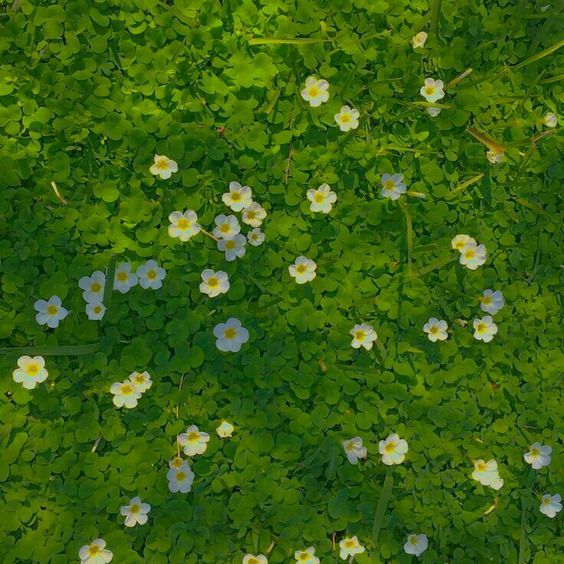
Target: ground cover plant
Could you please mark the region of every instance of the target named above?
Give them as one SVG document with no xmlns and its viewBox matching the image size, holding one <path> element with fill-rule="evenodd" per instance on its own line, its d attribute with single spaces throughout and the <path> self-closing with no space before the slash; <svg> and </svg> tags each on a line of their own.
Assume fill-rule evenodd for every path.
<svg viewBox="0 0 564 564">
<path fill-rule="evenodd" d="M 0 10 L 0 276 L 1 399 L 0 406 L 1 562 L 237 563 L 254 564 L 297 562 L 555 563 L 562 550 L 559 530 L 562 484 L 559 405 L 562 367 L 559 290 L 561 271 L 559 103 L 562 97 L 562 4 L 524 0 L 173 0 L 9 0 Z"/>
</svg>

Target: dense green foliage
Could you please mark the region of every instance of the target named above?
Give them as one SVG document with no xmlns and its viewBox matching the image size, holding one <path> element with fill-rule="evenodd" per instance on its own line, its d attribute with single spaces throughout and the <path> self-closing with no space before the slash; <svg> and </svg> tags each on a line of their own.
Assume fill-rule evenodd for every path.
<svg viewBox="0 0 564 564">
<path fill-rule="evenodd" d="M 402 548 L 407 533 L 424 532 L 430 540 L 421 562 L 555 563 L 558 551 L 558 521 L 540 514 L 538 493 L 563 493 L 559 457 L 560 306 L 561 248 L 557 193 L 562 182 L 557 129 L 548 130 L 540 122 L 562 99 L 558 49 L 530 62 L 526 60 L 559 42 L 560 4 L 514 0 L 461 0 L 430 4 L 428 0 L 67 0 L 18 0 L 0 12 L 0 231 L 0 335 L 5 347 L 34 347 L 46 357 L 49 380 L 29 392 L 10 377 L 22 350 L 3 351 L 0 412 L 1 552 L 3 562 L 73 562 L 81 546 L 101 535 L 119 563 L 239 563 L 246 552 L 267 552 L 272 563 L 293 561 L 293 551 L 313 544 L 322 562 L 337 562 L 331 536 L 356 535 L 367 550 L 356 562 L 409 562 Z M 167 236 L 168 213 L 193 208 L 207 230 L 226 208 L 220 199 L 232 179 L 248 185 L 267 211 L 265 243 L 228 264 L 212 240 L 201 235 L 184 244 Z M 106 296 L 107 313 L 100 323 L 86 319 L 78 279 L 114 264 L 112 257 L 138 264 L 154 257 L 168 272 L 162 288 Z M 194 489 L 186 494 L 168 492 L 166 474 L 177 434 L 193 423 L 212 435 L 207 452 L 193 460 Z M 495 317 L 500 333 L 488 344 L 472 339 L 471 320 L 482 315 L 477 299 L 487 287 L 503 291 L 508 305 Z M 135 370 L 148 370 L 155 382 L 134 410 L 116 410 L 108 387 Z M 450 81 L 471 66 L 474 72 L 447 90 L 439 117 L 427 116 L 419 91 L 426 76 Z M 214 346 L 213 327 L 233 315 L 251 332 L 239 353 L 223 354 Z M 488 261 L 475 272 L 462 267 L 449 243 L 457 233 L 467 233 L 487 246 Z M 36 324 L 34 302 L 58 294 L 71 312 L 55 331 Z M 389 469 L 380 462 L 377 442 L 395 431 L 410 443 L 406 462 Z M 498 493 L 470 479 L 475 458 L 496 458 L 506 485 Z M 402 172 L 410 189 L 427 195 L 393 202 L 380 197 L 380 175 Z M 231 290 L 212 301 L 198 290 L 201 270 L 209 267 L 230 273 Z M 118 508 L 137 494 L 153 506 L 147 526 L 125 529 Z M 311 214 L 305 192 L 327 181 L 340 198 L 330 215 Z M 330 102 L 311 109 L 298 94 L 310 74 L 330 81 Z M 374 325 L 382 346 L 369 351 L 351 349 L 349 329 L 364 321 Z M 318 262 L 316 280 L 297 287 L 287 268 L 301 253 Z M 553 446 L 553 463 L 535 473 L 522 457 L 535 440 Z M 506 147 L 507 161 L 491 166 L 484 146 L 466 131 L 470 126 Z M 421 328 L 432 315 L 448 321 L 452 333 L 446 342 L 430 343 Z M 332 117 L 346 103 L 360 110 L 360 128 L 341 134 Z M 349 464 L 340 441 L 359 435 L 369 449 L 367 462 Z M 165 181 L 148 173 L 156 153 L 177 160 L 180 171 Z M 372 526 L 387 471 L 393 475 L 393 488 L 374 543 Z M 313 44 L 252 44 L 252 38 L 324 38 Z M 220 441 L 214 431 L 222 417 L 235 424 L 234 438 Z M 57 354 L 59 346 L 99 343 L 89 354 Z M 413 50 L 410 38 L 421 29 L 431 32 L 425 49 Z"/>
</svg>

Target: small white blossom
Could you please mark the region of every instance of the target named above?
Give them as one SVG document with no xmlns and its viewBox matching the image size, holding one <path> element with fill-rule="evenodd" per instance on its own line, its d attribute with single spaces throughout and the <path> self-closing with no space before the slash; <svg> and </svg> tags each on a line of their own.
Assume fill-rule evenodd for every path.
<svg viewBox="0 0 564 564">
<path fill-rule="evenodd" d="M 328 89 L 329 85 L 327 81 L 322 79 L 318 79 L 313 76 L 311 76 L 306 79 L 305 88 L 301 90 L 301 97 L 313 107 L 317 107 L 328 101 L 329 97 Z"/>
<path fill-rule="evenodd" d="M 424 48 L 428 35 L 426 32 L 422 31 L 412 37 L 411 42 L 414 49 L 420 48 Z"/>
<path fill-rule="evenodd" d="M 139 285 L 145 289 L 151 288 L 152 289 L 158 289 L 162 287 L 162 281 L 166 276 L 166 270 L 158 265 L 158 263 L 154 260 L 150 260 L 138 267 L 136 273 L 139 280 Z"/>
<path fill-rule="evenodd" d="M 233 432 L 234 432 L 234 426 L 230 423 L 224 420 L 222 420 L 221 424 L 216 428 L 216 432 L 220 438 L 227 438 L 231 437 Z"/>
<path fill-rule="evenodd" d="M 257 227 L 250 231 L 247 236 L 249 244 L 253 246 L 260 246 L 264 242 L 265 238 L 265 234 L 261 230 L 261 229 Z"/>
<path fill-rule="evenodd" d="M 123 294 L 127 293 L 133 286 L 137 285 L 138 281 L 137 275 L 131 272 L 131 264 L 128 262 L 121 262 L 117 267 L 115 272 L 113 289 L 118 291 Z"/>
<path fill-rule="evenodd" d="M 484 264 L 486 260 L 487 254 L 485 244 L 477 245 L 475 241 L 471 241 L 466 244 L 460 252 L 460 264 L 465 266 L 471 270 L 476 270 L 480 266 Z"/>
<path fill-rule="evenodd" d="M 229 262 L 233 261 L 237 258 L 240 258 L 244 256 L 246 252 L 245 246 L 247 241 L 245 235 L 239 234 L 230 239 L 220 239 L 217 243 L 218 250 L 225 252 L 225 260 Z"/>
<path fill-rule="evenodd" d="M 480 299 L 480 306 L 483 311 L 492 315 L 494 315 L 500 311 L 504 307 L 505 303 L 504 297 L 501 291 L 495 291 L 495 292 L 490 289 L 486 289 L 483 293 L 483 295 Z"/>
<path fill-rule="evenodd" d="M 364 323 L 361 324 L 357 324 L 350 330 L 350 334 L 353 338 L 351 344 L 353 348 L 357 349 L 361 347 L 365 348 L 367 350 L 372 350 L 373 344 L 377 339 L 377 335 L 374 329 L 371 325 Z"/>
<path fill-rule="evenodd" d="M 550 128 L 553 128 L 557 126 L 558 120 L 556 114 L 552 113 L 547 113 L 543 119 L 543 124 Z"/>
<path fill-rule="evenodd" d="M 333 192 L 328 184 L 324 183 L 316 189 L 309 189 L 307 192 L 307 197 L 310 202 L 310 210 L 313 212 L 321 212 L 327 214 L 332 210 L 333 205 L 337 200 L 337 196 L 335 192 Z"/>
<path fill-rule="evenodd" d="M 171 212 L 168 217 L 170 224 L 168 228 L 168 233 L 170 237 L 179 239 L 180 241 L 185 242 L 201 231 L 201 227 L 198 223 L 198 218 L 196 213 L 192 210 L 188 210 L 184 212 L 178 211 Z"/>
<path fill-rule="evenodd" d="M 200 291 L 212 298 L 227 292 L 229 290 L 230 286 L 228 274 L 223 271 L 218 271 L 216 272 L 210 269 L 205 269 L 201 274 L 202 282 L 199 287 Z"/>
<path fill-rule="evenodd" d="M 99 302 L 100 303 L 87 303 L 85 309 L 87 316 L 89 320 L 101 320 L 106 312 L 106 308 L 103 303 Z"/>
<path fill-rule="evenodd" d="M 197 426 L 193 425 L 188 427 L 186 433 L 181 433 L 178 437 L 178 442 L 183 448 L 185 455 L 192 456 L 202 454 L 206 451 L 210 437 L 209 433 L 200 432 Z"/>
<path fill-rule="evenodd" d="M 408 535 L 406 543 L 404 545 L 404 551 L 408 554 L 418 556 L 422 554 L 428 547 L 428 540 L 426 534 L 412 534 Z"/>
<path fill-rule="evenodd" d="M 432 342 L 436 342 L 437 340 L 442 341 L 446 340 L 449 337 L 447 332 L 448 326 L 446 320 L 439 320 L 435 318 L 430 318 L 427 323 L 425 323 L 423 327 L 423 331 L 427 334 L 428 339 Z"/>
<path fill-rule="evenodd" d="M 79 551 L 79 557 L 82 564 L 106 564 L 112 561 L 113 557 L 113 553 L 108 549 L 106 549 L 106 543 L 103 539 L 99 538 L 93 541 L 88 545 L 81 547 Z"/>
<path fill-rule="evenodd" d="M 216 226 L 213 231 L 213 235 L 219 239 L 231 239 L 236 235 L 240 233 L 241 228 L 237 219 L 236 216 L 232 215 L 227 216 L 222 214 L 216 217 L 215 220 Z"/>
<path fill-rule="evenodd" d="M 179 492 L 183 493 L 187 493 L 191 491 L 195 476 L 188 463 L 188 462 L 179 458 L 176 458 L 169 462 L 170 469 L 168 470 L 167 475 L 169 491 L 173 493 Z"/>
<path fill-rule="evenodd" d="M 383 187 L 380 194 L 384 197 L 394 200 L 399 199 L 401 195 L 405 193 L 407 189 L 406 185 L 403 181 L 403 174 L 396 174 L 392 175 L 388 174 L 384 174 L 381 178 L 381 183 Z"/>
<path fill-rule="evenodd" d="M 60 321 L 64 319 L 68 315 L 68 311 L 62 305 L 61 299 L 57 296 L 52 296 L 48 301 L 42 300 L 35 301 L 34 307 L 37 312 L 35 319 L 39 325 L 46 325 L 50 328 L 54 328 L 58 327 Z"/>
<path fill-rule="evenodd" d="M 48 372 L 45 367 L 45 359 L 41 356 L 36 356 L 32 357 L 25 355 L 20 357 L 17 362 L 18 368 L 13 371 L 13 378 L 16 383 L 21 383 L 24 388 L 30 390 L 35 388 L 40 383 L 46 380 L 48 376 Z"/>
<path fill-rule="evenodd" d="M 400 464 L 405 460 L 405 456 L 408 451 L 408 446 L 407 442 L 396 434 L 391 434 L 386 439 L 379 442 L 379 452 L 382 456 L 382 462 L 386 465 Z"/>
<path fill-rule="evenodd" d="M 500 478 L 498 470 L 497 462 L 493 459 L 486 462 L 481 459 L 474 461 L 474 470 L 472 474 L 472 478 L 482 484 L 482 485 L 490 487 L 495 490 L 500 490 L 504 483 L 503 479 Z"/>
<path fill-rule="evenodd" d="M 229 183 L 229 192 L 222 194 L 222 201 L 234 211 L 239 212 L 249 206 L 252 202 L 252 192 L 250 187 L 246 186 L 242 186 L 237 182 L 234 181 Z"/>
<path fill-rule="evenodd" d="M 110 386 L 110 391 L 114 396 L 112 401 L 117 408 L 124 407 L 130 409 L 136 407 L 139 399 L 140 399 L 142 394 L 135 385 L 130 381 L 126 381 L 121 383 L 115 383 Z"/>
<path fill-rule="evenodd" d="M 537 470 L 550 464 L 551 460 L 552 447 L 548 446 L 544 446 L 537 442 L 531 445 L 529 452 L 525 453 L 524 456 L 525 461 L 531 465 L 533 469 Z"/>
<path fill-rule="evenodd" d="M 358 540 L 357 535 L 352 537 L 347 537 L 339 542 L 340 552 L 340 558 L 345 561 L 348 558 L 365 552 L 365 547 L 361 545 Z"/>
<path fill-rule="evenodd" d="M 542 513 L 550 518 L 554 518 L 562 509 L 561 496 L 558 494 L 552 496 L 549 494 L 543 494 L 540 509 L 541 513 Z"/>
<path fill-rule="evenodd" d="M 444 84 L 442 80 L 435 80 L 431 78 L 426 78 L 424 84 L 420 90 L 420 94 L 429 102 L 433 103 L 444 97 L 445 95 L 443 88 L 444 88 Z"/>
<path fill-rule="evenodd" d="M 492 316 L 485 316 L 481 319 L 474 319 L 473 323 L 474 331 L 473 335 L 475 339 L 484 341 L 486 343 L 491 342 L 498 331 L 497 325 L 493 321 Z"/>
<path fill-rule="evenodd" d="M 355 109 L 351 108 L 347 105 L 346 105 L 341 108 L 339 113 L 334 116 L 335 120 L 339 127 L 342 132 L 346 132 L 352 129 L 356 129 L 359 124 L 359 111 Z"/>
<path fill-rule="evenodd" d="M 162 179 L 169 179 L 173 173 L 178 172 L 178 166 L 176 162 L 163 155 L 155 155 L 153 165 L 151 165 L 150 170 L 151 174 L 158 176 Z"/>
<path fill-rule="evenodd" d="M 121 506 L 120 509 L 120 514 L 126 517 L 124 523 L 126 527 L 133 527 L 138 524 L 142 525 L 146 523 L 148 519 L 148 514 L 151 508 L 150 504 L 142 503 L 140 497 L 136 496 L 130 500 L 129 505 Z"/>
<path fill-rule="evenodd" d="M 316 270 L 317 266 L 314 261 L 304 256 L 299 256 L 296 260 L 294 264 L 289 266 L 289 273 L 295 280 L 297 284 L 304 284 L 313 280 L 316 276 Z"/>
<path fill-rule="evenodd" d="M 242 217 L 242 221 L 246 224 L 252 227 L 259 227 L 264 219 L 265 219 L 267 214 L 265 209 L 262 206 L 255 202 L 253 202 L 243 210 Z"/>
<path fill-rule="evenodd" d="M 344 450 L 348 460 L 352 465 L 357 464 L 359 459 L 364 459 L 367 455 L 367 449 L 362 444 L 362 439 L 359 437 L 355 437 L 353 438 L 342 442 Z"/>
<path fill-rule="evenodd" d="M 152 385 L 152 381 L 148 371 L 141 372 L 143 373 L 135 372 L 131 373 L 129 377 L 129 381 L 134 385 L 139 392 L 143 393 L 150 389 Z"/>
<path fill-rule="evenodd" d="M 248 554 L 243 557 L 242 564 L 268 564 L 268 560 L 266 556 L 262 555 L 258 555 Z"/>
<path fill-rule="evenodd" d="M 454 237 L 451 242 L 452 248 L 461 252 L 467 244 L 471 244 L 476 245 L 476 241 L 468 235 L 464 234 L 459 234 Z"/>
<path fill-rule="evenodd" d="M 302 564 L 320 564 L 320 559 L 315 556 L 315 549 L 312 545 L 309 548 L 302 550 L 295 551 L 294 556 L 297 563 Z"/>
<path fill-rule="evenodd" d="M 249 338 L 249 331 L 243 327 L 238 319 L 234 318 L 230 318 L 224 323 L 220 323 L 214 327 L 213 333 L 216 338 L 216 347 L 223 352 L 238 352 L 243 344 L 247 342 Z"/>
<path fill-rule="evenodd" d="M 105 283 L 105 274 L 101 271 L 95 271 L 89 278 L 88 276 L 82 277 L 79 281 L 79 286 L 83 291 L 82 297 L 86 303 L 98 303 L 102 302 L 103 298 Z"/>
</svg>

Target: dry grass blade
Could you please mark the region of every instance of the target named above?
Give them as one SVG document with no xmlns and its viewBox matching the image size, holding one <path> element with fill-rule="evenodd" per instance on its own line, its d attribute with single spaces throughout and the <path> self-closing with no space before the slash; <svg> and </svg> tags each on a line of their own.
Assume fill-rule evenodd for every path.
<svg viewBox="0 0 564 564">
<path fill-rule="evenodd" d="M 483 134 L 477 130 L 473 127 L 468 127 L 467 132 L 469 133 L 476 139 L 490 149 L 497 152 L 506 152 L 503 146 L 497 143 L 487 136 Z"/>
<path fill-rule="evenodd" d="M 473 72 L 473 68 L 469 68 L 449 82 L 446 87 L 447 90 L 453 88 L 461 81 L 468 76 Z"/>
<path fill-rule="evenodd" d="M 63 205 L 67 205 L 68 203 L 65 199 L 60 193 L 56 184 L 54 181 L 51 181 L 51 186 L 57 198 Z"/>
</svg>

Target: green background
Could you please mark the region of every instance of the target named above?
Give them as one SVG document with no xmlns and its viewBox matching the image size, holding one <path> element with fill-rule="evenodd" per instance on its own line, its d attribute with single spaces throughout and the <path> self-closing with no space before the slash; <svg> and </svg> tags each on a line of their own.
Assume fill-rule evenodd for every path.
<svg viewBox="0 0 564 564">
<path fill-rule="evenodd" d="M 34 2 L 15 0 L 0 10 L 0 276 L 0 335 L 5 347 L 38 346 L 47 359 L 48 381 L 29 393 L 11 379 L 20 352 L 2 350 L 0 394 L 0 551 L 4 562 L 75 562 L 81 546 L 101 535 L 120 563 L 238 563 L 246 552 L 265 552 L 274 540 L 270 563 L 291 562 L 294 550 L 313 545 L 322 562 L 337 562 L 330 538 L 356 534 L 368 550 L 356 562 L 410 562 L 402 547 L 408 533 L 427 533 L 430 547 L 420 559 L 425 563 L 557 562 L 559 521 L 540 514 L 538 493 L 563 493 L 560 455 L 560 285 L 562 256 L 558 194 L 562 181 L 558 130 L 547 130 L 539 121 L 562 100 L 560 51 L 542 52 L 562 40 L 562 10 L 556 2 L 505 1 L 341 0 L 135 0 Z M 184 244 L 167 236 L 168 213 L 193 208 L 206 229 L 225 208 L 220 199 L 232 179 L 253 187 L 253 197 L 267 209 L 266 242 L 230 264 L 203 234 Z M 112 257 L 138 264 L 154 257 L 168 272 L 162 289 L 106 295 L 107 314 L 101 323 L 86 320 L 78 279 L 111 265 Z M 177 434 L 193 423 L 213 436 L 205 455 L 194 458 L 195 483 L 191 494 L 170 494 L 165 476 Z M 483 316 L 476 298 L 487 288 L 502 290 L 508 303 L 495 319 L 500 331 L 489 345 L 473 340 L 471 328 L 455 322 Z M 378 441 L 395 431 L 410 444 L 407 460 L 390 471 L 394 487 L 384 515 L 375 512 L 387 471 L 378 454 Z M 148 370 L 155 383 L 132 411 L 116 410 L 108 387 L 136 370 Z M 470 66 L 475 72 L 447 91 L 439 118 L 426 115 L 419 91 L 426 76 L 450 81 Z M 236 354 L 222 354 L 214 347 L 213 327 L 233 315 L 250 331 L 250 341 Z M 473 272 L 460 266 L 449 240 L 465 232 L 487 246 L 487 264 Z M 381 174 L 402 172 L 410 189 L 426 194 L 426 200 L 408 198 L 404 207 L 379 197 Z M 54 332 L 36 324 L 33 302 L 58 294 L 71 313 Z M 505 485 L 498 494 L 470 479 L 473 458 L 497 459 Z M 229 293 L 211 300 L 197 290 L 203 268 L 228 271 L 232 283 Z M 329 216 L 311 214 L 305 193 L 327 181 L 340 198 Z M 136 495 L 152 505 L 148 525 L 126 530 L 118 509 Z M 309 108 L 298 93 L 311 74 L 330 81 L 330 100 L 319 108 Z M 373 323 L 384 350 L 354 351 L 348 331 L 359 322 Z M 293 284 L 286 269 L 301 253 L 318 262 L 317 279 L 303 287 Z M 486 148 L 465 131 L 470 125 L 506 147 L 507 162 L 493 167 L 485 159 Z M 554 447 L 552 466 L 535 473 L 522 458 L 534 440 Z M 354 467 L 347 462 L 340 441 L 359 434 L 370 452 L 367 461 Z M 174 158 L 181 169 L 169 181 L 156 180 L 148 171 L 156 152 Z M 447 320 L 453 332 L 445 343 L 429 343 L 421 327 L 432 316 Z M 332 116 L 346 103 L 360 110 L 360 128 L 343 135 Z M 99 344 L 91 354 L 46 356 L 62 345 Z M 252 45 L 252 38 L 316 38 L 316 43 Z M 224 417 L 237 427 L 233 438 L 219 441 L 214 430 Z M 409 39 L 421 29 L 431 32 L 425 50 L 413 51 Z M 68 205 L 61 204 L 50 185 L 53 180 Z M 500 505 L 484 516 L 497 494 Z"/>
</svg>

